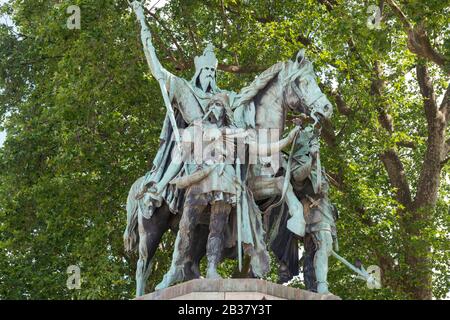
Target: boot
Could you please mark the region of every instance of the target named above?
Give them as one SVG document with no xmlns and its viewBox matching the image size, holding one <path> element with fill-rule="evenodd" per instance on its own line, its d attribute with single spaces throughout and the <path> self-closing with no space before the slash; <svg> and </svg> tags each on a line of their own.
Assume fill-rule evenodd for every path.
<svg viewBox="0 0 450 320">
<path fill-rule="evenodd" d="M 220 261 L 221 255 L 223 248 L 223 239 L 218 237 L 212 237 L 208 239 L 207 250 L 207 259 L 208 263 L 207 272 L 206 278 L 211 279 L 223 279 L 217 272 L 217 267 Z"/>
<path fill-rule="evenodd" d="M 319 282 L 318 280 L 317 285 L 317 293 L 322 294 L 328 294 L 330 293 L 328 289 L 328 283 L 326 282 Z"/>
</svg>

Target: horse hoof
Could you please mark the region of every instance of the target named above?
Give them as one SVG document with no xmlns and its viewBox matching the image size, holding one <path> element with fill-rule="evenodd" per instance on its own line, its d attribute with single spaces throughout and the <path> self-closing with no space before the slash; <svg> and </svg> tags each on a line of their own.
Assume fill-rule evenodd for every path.
<svg viewBox="0 0 450 320">
<path fill-rule="evenodd" d="M 159 290 L 164 289 L 170 286 L 175 283 L 183 280 L 183 275 L 181 270 L 176 270 L 178 271 L 170 271 L 164 275 L 163 279 L 155 288 L 155 290 Z"/>
<path fill-rule="evenodd" d="M 160 283 L 155 287 L 155 291 L 156 291 L 167 288 L 168 286 L 168 285 L 162 282 Z"/>
</svg>

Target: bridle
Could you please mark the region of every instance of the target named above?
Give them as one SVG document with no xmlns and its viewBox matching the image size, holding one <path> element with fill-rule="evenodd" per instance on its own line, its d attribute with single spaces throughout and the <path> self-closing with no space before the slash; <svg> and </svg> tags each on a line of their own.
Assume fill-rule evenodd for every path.
<svg viewBox="0 0 450 320">
<path fill-rule="evenodd" d="M 314 125 L 318 123 L 319 121 L 318 117 L 316 115 L 318 112 L 314 106 L 316 102 L 320 99 L 326 95 L 322 92 L 316 96 L 314 98 L 310 103 L 305 106 L 304 101 L 305 103 L 305 99 L 304 99 L 299 87 L 296 84 L 296 80 L 300 77 L 296 77 L 296 78 L 290 80 L 290 85 L 292 90 L 295 94 L 300 102 L 301 103 L 302 103 L 305 109 L 310 111 L 310 115 L 309 115 L 314 121 Z"/>
</svg>

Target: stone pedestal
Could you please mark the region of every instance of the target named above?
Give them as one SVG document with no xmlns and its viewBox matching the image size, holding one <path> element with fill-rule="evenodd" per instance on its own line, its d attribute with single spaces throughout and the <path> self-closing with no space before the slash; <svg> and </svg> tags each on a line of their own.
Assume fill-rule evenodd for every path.
<svg viewBox="0 0 450 320">
<path fill-rule="evenodd" d="M 319 294 L 274 283 L 258 279 L 221 279 L 217 280 L 203 279 L 196 279 L 161 290 L 140 297 L 136 300 L 264 300 L 340 300 L 340 298 L 332 294 L 326 295 Z"/>
</svg>

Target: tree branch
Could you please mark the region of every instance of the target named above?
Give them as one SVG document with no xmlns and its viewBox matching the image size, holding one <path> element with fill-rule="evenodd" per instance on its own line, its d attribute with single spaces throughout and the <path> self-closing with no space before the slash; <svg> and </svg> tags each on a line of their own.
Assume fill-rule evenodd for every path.
<svg viewBox="0 0 450 320">
<path fill-rule="evenodd" d="M 160 34 L 155 33 L 153 36 L 155 41 L 159 44 L 159 46 L 166 54 L 167 58 L 175 64 L 175 69 L 178 70 L 182 70 L 185 68 L 184 64 L 186 63 L 183 61 L 180 62 L 169 47 L 165 46 L 163 41 L 159 35 Z"/>
<path fill-rule="evenodd" d="M 220 63 L 218 65 L 218 69 L 227 72 L 240 74 L 261 72 L 267 69 L 269 67 L 265 66 L 253 66 L 249 65 L 245 66 L 231 65 Z"/>
<path fill-rule="evenodd" d="M 445 123 L 447 127 L 450 121 L 450 83 L 447 88 L 446 92 L 439 108 L 440 112 L 442 112 L 443 115 L 445 119 Z M 449 141 L 448 144 L 450 144 Z"/>
<path fill-rule="evenodd" d="M 407 177 L 405 173 L 403 165 L 397 152 L 393 149 L 389 149 L 380 154 L 380 158 L 388 174 L 390 183 L 396 190 L 396 197 L 398 201 L 406 207 L 409 207 L 412 201 L 411 193 Z M 374 78 L 372 79 L 371 92 L 376 98 L 378 102 L 377 110 L 378 112 L 378 120 L 382 127 L 391 135 L 394 131 L 394 126 L 392 118 L 387 111 L 388 107 L 383 101 L 382 97 L 384 93 L 384 88 L 385 84 L 383 78 L 382 80 L 383 73 L 381 65 L 379 61 L 374 61 Z"/>
<path fill-rule="evenodd" d="M 391 184 L 396 190 L 396 197 L 398 201 L 406 207 L 410 206 L 412 200 L 409 186 L 403 165 L 400 160 L 398 155 L 396 151 L 392 149 L 389 149 L 380 155 L 381 160 L 385 167 L 389 177 Z"/>
<path fill-rule="evenodd" d="M 429 38 L 422 22 L 415 26 L 414 27 L 405 14 L 401 9 L 399 5 L 393 0 L 386 0 L 386 1 L 402 23 L 405 30 L 406 30 L 408 37 L 408 49 L 413 53 L 435 63 L 442 68 L 443 68 L 446 73 L 449 73 L 449 69 L 450 60 L 443 55 L 435 50 L 432 46 Z"/>
<path fill-rule="evenodd" d="M 428 132 L 427 142 L 427 146 L 418 182 L 417 193 L 414 202 L 415 206 L 422 207 L 429 205 L 434 206 L 437 200 L 440 178 L 440 174 L 442 167 L 441 163 L 446 156 L 446 146 L 445 137 L 448 107 L 448 102 L 449 94 L 447 90 L 440 108 L 438 109 L 432 82 L 431 82 L 426 65 L 419 64 L 416 66 L 417 78 L 423 98 L 424 109 L 428 124 L 427 128 Z"/>
<path fill-rule="evenodd" d="M 157 15 L 148 10 L 149 9 L 144 8 L 145 12 L 153 18 L 168 34 L 170 36 L 171 40 L 176 47 L 177 49 L 180 52 L 182 59 L 183 64 L 186 60 L 185 56 L 184 51 L 173 34 L 173 32 L 159 19 Z"/>
<path fill-rule="evenodd" d="M 391 8 L 398 17 L 402 23 L 404 27 L 404 28 L 408 30 L 413 29 L 413 26 L 409 21 L 407 17 L 403 12 L 397 3 L 393 0 L 386 0 L 386 1 Z"/>
<path fill-rule="evenodd" d="M 441 167 L 442 168 L 450 159 L 450 157 L 448 157 L 442 161 L 441 160 L 441 165 L 440 163 Z"/>
<path fill-rule="evenodd" d="M 318 2 L 326 7 L 327 11 L 331 12 L 336 4 L 336 0 L 318 0 Z"/>
<path fill-rule="evenodd" d="M 172 41 L 181 55 L 181 59 L 177 59 L 171 50 L 165 48 L 161 39 L 158 35 L 155 35 L 157 40 L 158 40 L 171 61 L 175 64 L 177 70 L 181 71 L 189 69 L 193 67 L 193 61 L 185 61 L 185 55 L 183 50 L 173 34 L 160 20 L 155 14 L 151 12 L 146 9 L 145 11 L 156 20 L 160 26 L 168 33 Z M 267 66 L 262 66 L 248 65 L 246 66 L 232 65 L 220 63 L 218 65 L 218 69 L 225 72 L 240 74 L 252 73 L 261 72 L 267 69 Z M 191 39 L 193 36 L 191 33 Z"/>
<path fill-rule="evenodd" d="M 64 57 L 63 55 L 58 55 L 56 56 L 41 56 L 40 58 L 28 61 L 21 62 L 20 65 L 30 65 L 43 62 L 50 60 L 55 60 L 60 59 Z"/>
<path fill-rule="evenodd" d="M 448 139 L 445 144 L 445 147 L 444 156 L 447 156 L 449 154 L 450 150 L 450 139 Z"/>
<path fill-rule="evenodd" d="M 339 91 L 331 91 L 331 95 L 334 99 L 336 104 L 336 106 L 340 114 L 347 116 L 348 116 L 351 114 L 352 110 L 348 107 L 341 94 Z"/>
<path fill-rule="evenodd" d="M 334 127 L 330 120 L 329 119 L 325 119 L 327 120 L 324 120 L 323 127 L 322 136 L 327 144 L 331 147 L 334 148 L 336 148 L 338 143 L 337 141 L 337 137 L 334 131 Z"/>
<path fill-rule="evenodd" d="M 396 146 L 403 147 L 412 149 L 416 149 L 417 147 L 417 145 L 412 141 L 400 141 L 396 143 L 398 145 Z"/>
<path fill-rule="evenodd" d="M 427 67 L 423 64 L 416 64 L 416 72 L 417 78 L 421 93 L 423 97 L 424 103 L 424 109 L 428 125 L 428 129 L 431 130 L 437 114 L 438 108 L 437 109 L 436 99 L 433 87 L 429 76 Z"/>
<path fill-rule="evenodd" d="M 377 98 L 378 103 L 377 107 L 378 115 L 378 119 L 381 126 L 391 134 L 394 132 L 394 126 L 393 119 L 387 111 L 388 106 L 383 103 L 382 98 L 385 85 L 384 80 L 382 80 L 382 70 L 381 65 L 379 61 L 375 61 L 374 66 L 374 78 L 372 79 L 371 90 L 371 94 Z"/>
</svg>

